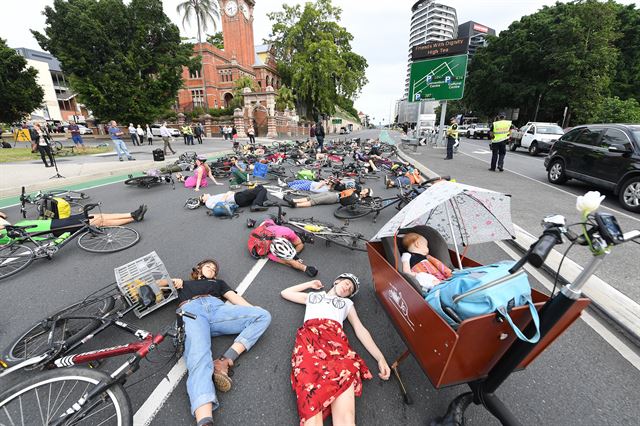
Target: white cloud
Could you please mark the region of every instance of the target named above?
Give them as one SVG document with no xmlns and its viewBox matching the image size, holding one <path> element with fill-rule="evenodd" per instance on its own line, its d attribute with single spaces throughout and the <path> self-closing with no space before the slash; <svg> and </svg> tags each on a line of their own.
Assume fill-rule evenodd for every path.
<svg viewBox="0 0 640 426">
<path fill-rule="evenodd" d="M 388 121 L 390 105 L 403 94 L 407 60 L 409 27 L 412 6 L 416 0 L 334 0 L 334 4 L 343 8 L 342 23 L 354 36 L 353 49 L 367 59 L 369 66 L 367 73 L 369 83 L 355 103 L 356 108 L 378 119 L 384 118 Z M 507 28 L 511 22 L 536 11 L 545 5 L 553 5 L 555 0 L 481 0 L 474 2 L 459 0 L 438 0 L 440 2 L 456 8 L 459 23 L 472 20 L 501 31 Z M 0 28 L 0 37 L 7 39 L 9 46 L 40 49 L 28 28 L 42 30 L 45 22 L 44 18 L 39 12 L 47 5 L 53 4 L 53 0 L 2 0 L 3 24 Z M 281 9 L 282 2 L 271 0 L 256 0 L 254 28 L 255 43 L 260 44 L 270 31 L 271 25 L 265 14 Z M 195 37 L 195 28 L 183 29 L 176 7 L 182 0 L 163 0 L 164 9 L 167 14 L 180 28 L 184 36 Z M 622 3 L 631 4 L 634 0 L 617 0 Z M 303 1 L 285 1 L 289 4 L 304 3 Z M 81 41 L 70 39 L 70 43 Z M 24 8 L 26 2 L 30 8 Z"/>
</svg>

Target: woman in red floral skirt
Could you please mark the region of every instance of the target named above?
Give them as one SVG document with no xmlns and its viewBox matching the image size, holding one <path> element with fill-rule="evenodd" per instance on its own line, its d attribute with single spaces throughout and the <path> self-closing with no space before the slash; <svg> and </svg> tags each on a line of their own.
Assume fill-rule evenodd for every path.
<svg viewBox="0 0 640 426">
<path fill-rule="evenodd" d="M 378 363 L 379 377 L 384 380 L 389 380 L 390 369 L 383 355 L 373 340 L 369 332 L 362 324 L 350 299 L 359 291 L 359 280 L 354 274 L 343 273 L 334 280 L 333 286 L 328 292 L 324 291 L 305 293 L 308 289 L 320 290 L 324 287 L 320 281 L 314 280 L 287 288 L 281 292 L 282 297 L 290 301 L 306 305 L 305 316 L 303 326 L 298 329 L 292 359 L 291 383 L 296 393 L 300 424 L 307 426 L 322 425 L 325 418 L 332 413 L 333 425 L 355 425 L 355 396 L 360 396 L 362 389 L 362 379 L 371 379 L 372 375 L 362 358 L 350 348 L 347 337 L 342 328 L 344 319 L 348 318 L 359 340 Z"/>
</svg>

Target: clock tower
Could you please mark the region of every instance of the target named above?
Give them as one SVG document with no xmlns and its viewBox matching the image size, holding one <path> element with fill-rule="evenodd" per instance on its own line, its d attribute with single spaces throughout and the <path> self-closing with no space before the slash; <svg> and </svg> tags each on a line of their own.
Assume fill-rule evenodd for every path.
<svg viewBox="0 0 640 426">
<path fill-rule="evenodd" d="M 253 12 L 255 4 L 255 0 L 219 0 L 222 7 L 221 19 L 224 44 L 224 50 L 232 59 L 234 58 L 240 65 L 250 69 L 255 64 L 255 53 L 253 33 Z"/>
</svg>

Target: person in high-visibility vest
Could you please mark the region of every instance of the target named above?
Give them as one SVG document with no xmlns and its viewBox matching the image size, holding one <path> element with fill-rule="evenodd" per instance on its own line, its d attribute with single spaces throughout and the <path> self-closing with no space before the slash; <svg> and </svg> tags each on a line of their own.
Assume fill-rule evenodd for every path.
<svg viewBox="0 0 640 426">
<path fill-rule="evenodd" d="M 493 135 L 491 141 L 491 145 L 492 155 L 490 171 L 495 171 L 497 165 L 498 171 L 503 172 L 504 158 L 506 154 L 506 144 L 509 137 L 509 134 L 512 123 L 510 120 L 505 120 L 505 113 L 500 113 L 497 120 L 492 123 L 491 130 Z"/>
<path fill-rule="evenodd" d="M 447 155 L 445 160 L 453 159 L 453 151 L 454 145 L 458 137 L 458 126 L 457 121 L 455 117 L 451 117 L 450 121 L 450 125 L 447 129 L 446 133 L 447 137 Z"/>
</svg>

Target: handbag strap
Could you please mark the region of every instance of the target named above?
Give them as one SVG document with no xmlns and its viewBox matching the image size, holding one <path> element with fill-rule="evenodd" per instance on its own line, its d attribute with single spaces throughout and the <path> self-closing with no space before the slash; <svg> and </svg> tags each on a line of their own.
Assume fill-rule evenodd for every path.
<svg viewBox="0 0 640 426">
<path fill-rule="evenodd" d="M 536 328 L 536 332 L 534 336 L 528 339 L 517 326 L 513 322 L 505 306 L 500 307 L 497 311 L 501 315 L 507 320 L 511 327 L 514 332 L 519 339 L 525 341 L 529 343 L 534 344 L 538 342 L 540 338 L 539 316 L 537 311 L 534 305 L 530 299 L 527 302 L 534 324 Z"/>
</svg>

